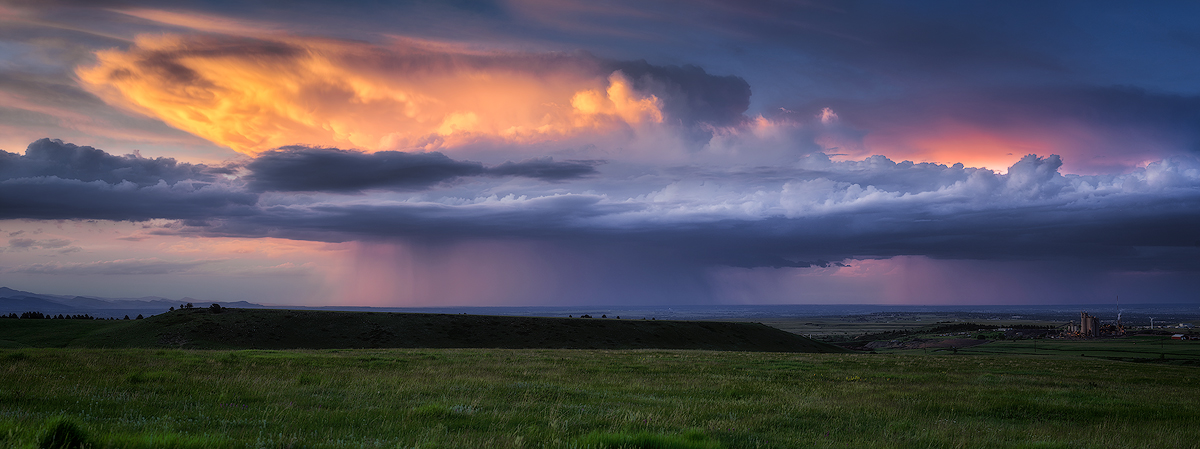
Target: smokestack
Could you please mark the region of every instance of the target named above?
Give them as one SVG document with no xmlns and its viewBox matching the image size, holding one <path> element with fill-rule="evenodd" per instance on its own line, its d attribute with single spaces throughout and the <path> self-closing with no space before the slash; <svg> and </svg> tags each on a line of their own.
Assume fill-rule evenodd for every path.
<svg viewBox="0 0 1200 449">
<path fill-rule="evenodd" d="M 1117 320 L 1117 328 L 1120 329 L 1121 327 L 1121 311 L 1119 305 L 1119 295 L 1116 295 Z"/>
</svg>

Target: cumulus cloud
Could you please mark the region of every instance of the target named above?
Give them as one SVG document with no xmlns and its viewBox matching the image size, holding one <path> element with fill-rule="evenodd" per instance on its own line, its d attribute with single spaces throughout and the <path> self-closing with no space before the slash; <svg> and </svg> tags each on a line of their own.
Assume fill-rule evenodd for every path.
<svg viewBox="0 0 1200 449">
<path fill-rule="evenodd" d="M 799 168 L 780 170 L 772 177 L 739 178 L 735 172 L 677 181 L 629 198 L 601 193 L 490 196 L 470 198 L 418 196 L 405 201 L 360 201 L 350 204 L 328 201 L 267 208 L 260 214 L 189 231 L 216 235 L 266 235 L 289 238 L 347 240 L 383 238 L 428 239 L 520 238 L 557 241 L 569 245 L 600 242 L 668 253 L 694 264 L 781 267 L 823 266 L 850 258 L 925 255 L 932 257 L 992 259 L 1099 257 L 1137 264 L 1198 268 L 1190 255 L 1200 238 L 1187 230 L 1200 223 L 1200 160 L 1180 159 L 1158 162 L 1125 175 L 1083 176 L 1058 174 L 1059 157 L 1028 155 L 1005 174 L 953 165 L 897 163 L 881 157 L 855 161 L 825 161 L 822 170 Z M 1164 248 L 1153 261 L 1136 255 L 1141 247 Z M 914 185 L 907 183 L 914 173 L 936 173 Z"/>
<path fill-rule="evenodd" d="M 940 258 L 1101 258 L 1127 266 L 1196 267 L 1195 253 L 1200 234 L 1200 160 L 1189 157 L 1168 158 L 1122 174 L 1090 175 L 1062 174 L 1062 157 L 1026 155 L 1004 173 L 965 166 L 893 161 L 880 155 L 857 160 L 838 160 L 816 153 L 785 167 L 625 168 L 602 176 L 593 169 L 597 161 L 528 160 L 491 166 L 453 159 L 439 153 L 363 152 L 324 148 L 292 147 L 266 153 L 244 166 L 245 179 L 141 185 L 125 180 L 115 183 L 44 176 L 0 180 L 0 218 L 144 220 L 163 217 L 182 221 L 164 232 L 211 236 L 272 237 L 319 241 L 520 239 L 658 252 L 693 266 L 780 267 L 830 267 L 849 259 L 917 255 Z M 15 248 L 52 247 L 62 242 L 40 242 L 15 234 L 9 245 Z M 502 178 L 516 176 L 571 183 L 504 183 Z M 472 183 L 455 183 L 470 176 Z"/>
<path fill-rule="evenodd" d="M 367 150 L 439 150 L 484 142 L 525 144 L 569 140 L 583 135 L 608 136 L 645 126 L 678 122 L 690 125 L 706 120 L 721 124 L 736 121 L 749 102 L 749 87 L 741 78 L 712 76 L 695 67 L 655 67 L 644 62 L 622 63 L 605 61 L 583 53 L 524 53 L 475 51 L 414 41 L 398 41 L 388 46 L 324 39 L 280 36 L 251 38 L 211 36 L 143 35 L 128 49 L 97 52 L 97 64 L 76 70 L 85 87 L 108 102 L 150 116 L 205 139 L 250 155 L 293 144 L 360 148 Z"/>
</svg>

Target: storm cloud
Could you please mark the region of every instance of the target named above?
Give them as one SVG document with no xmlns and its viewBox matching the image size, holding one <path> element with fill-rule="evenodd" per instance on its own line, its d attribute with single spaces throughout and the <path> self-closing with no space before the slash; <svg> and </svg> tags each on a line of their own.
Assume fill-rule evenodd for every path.
<svg viewBox="0 0 1200 449">
<path fill-rule="evenodd" d="M 178 232 L 215 236 L 275 237 L 332 241 L 394 239 L 454 241 L 459 239 L 510 238 L 643 248 L 703 264 L 743 267 L 830 267 L 849 259 L 911 255 L 963 259 L 1106 258 L 1120 264 L 1199 269 L 1195 256 L 1200 235 L 1200 160 L 1184 156 L 1155 162 L 1125 175 L 1063 175 L 1061 157 L 1027 155 L 1003 173 L 957 165 L 898 163 L 882 156 L 838 162 L 818 153 L 793 166 L 746 172 L 746 168 L 714 169 L 700 172 L 669 170 L 620 182 L 622 194 L 605 192 L 603 179 L 590 180 L 596 161 L 525 160 L 489 167 L 477 162 L 457 161 L 439 153 L 361 152 L 327 148 L 289 147 L 266 153 L 245 165 L 245 178 L 200 182 L 177 180 L 184 177 L 212 176 L 199 167 L 109 155 L 101 150 L 58 143 L 53 147 L 74 150 L 108 163 L 106 170 L 81 171 L 89 180 L 44 175 L 0 180 L 0 203 L 4 218 L 144 220 L 158 218 L 185 220 Z M 487 181 L 513 177 L 601 184 L 562 184 L 552 194 L 537 185 L 514 186 L 510 194 L 486 193 L 502 185 Z M 60 157 L 38 166 L 42 173 L 68 174 L 75 159 Z M 141 163 L 164 169 L 123 170 Z M 178 181 L 168 182 L 149 173 L 165 173 Z M 464 178 L 476 184 L 446 186 Z M 343 201 L 344 194 L 355 194 L 355 201 Z"/>
<path fill-rule="evenodd" d="M 597 175 L 595 167 L 603 161 L 555 161 L 550 157 L 503 163 L 492 168 L 477 162 L 454 160 L 440 153 L 410 153 L 389 151 L 369 153 L 331 148 L 287 147 L 268 152 L 247 163 L 232 163 L 214 169 L 204 165 L 180 164 L 169 158 L 148 159 L 136 155 L 116 156 L 89 146 L 81 146 L 50 139 L 42 139 L 31 144 L 24 156 L 8 153 L 0 154 L 0 218 L 145 220 L 156 218 L 179 219 L 203 222 L 208 219 L 262 214 L 257 204 L 261 193 L 267 191 L 292 192 L 360 193 L 365 190 L 424 191 L 468 177 L 498 178 L 521 177 L 554 182 Z M 229 175 L 240 169 L 246 170 L 244 179 L 229 176 L 218 179 L 217 175 Z"/>
<path fill-rule="evenodd" d="M 164 181 L 158 184 L 142 187 L 127 181 L 112 185 L 103 181 L 85 181 L 50 177 L 6 179 L 0 182 L 0 218 L 66 219 L 145 220 L 156 218 L 199 220 L 255 213 L 256 195 L 220 184 L 198 186 L 182 182 L 170 186 Z"/>
<path fill-rule="evenodd" d="M 491 176 L 512 176 L 532 178 L 548 181 L 560 181 L 597 175 L 598 171 L 595 167 L 606 162 L 601 160 L 578 160 L 554 161 L 552 157 L 526 159 L 519 162 L 507 161 L 501 164 L 487 169 L 486 173 Z"/>
<path fill-rule="evenodd" d="M 1157 162 L 1129 174 L 1087 176 L 1059 174 L 1060 157 L 1028 155 L 1001 175 L 988 170 L 931 164 L 896 163 L 881 157 L 865 161 L 826 162 L 817 170 L 799 168 L 777 172 L 775 180 L 764 186 L 762 178 L 743 184 L 733 175 L 713 180 L 712 175 L 658 185 L 646 184 L 644 193 L 626 198 L 597 193 L 475 197 L 425 197 L 419 201 L 338 203 L 333 201 L 267 208 L 263 213 L 188 231 L 214 235 L 250 235 L 338 241 L 385 239 L 445 240 L 491 238 L 516 238 L 557 242 L 571 246 L 619 246 L 675 255 L 679 261 L 710 266 L 763 267 L 829 267 L 850 259 L 915 255 L 951 259 L 1006 260 L 1105 260 L 1128 269 L 1198 270 L 1200 243 L 1200 161 L 1184 158 Z"/>
<path fill-rule="evenodd" d="M 748 118 L 744 115 L 750 106 L 751 90 L 749 83 L 737 76 L 716 76 L 709 74 L 702 68 L 694 65 L 674 66 L 656 66 L 642 61 L 610 62 L 610 66 L 621 71 L 633 81 L 635 88 L 651 93 L 664 101 L 664 110 L 670 118 L 675 119 L 688 126 L 703 124 L 714 126 L 730 126 L 739 125 Z"/>
<path fill-rule="evenodd" d="M 349 193 L 372 189 L 407 191 L 424 190 L 465 177 L 480 176 L 514 176 L 556 181 L 583 177 L 597 174 L 595 167 L 601 161 L 555 161 L 549 157 L 518 162 L 507 162 L 494 167 L 487 167 L 478 162 L 454 160 L 439 152 L 417 153 L 386 151 L 370 153 L 332 148 L 322 148 L 291 146 L 263 153 L 245 166 L 250 173 L 247 177 L 250 189 L 258 191 L 319 191 Z"/>
<path fill-rule="evenodd" d="M 257 196 L 227 183 L 217 182 L 217 175 L 231 173 L 228 167 L 213 168 L 200 164 L 179 163 L 171 158 L 145 158 L 135 154 L 117 156 L 89 146 L 80 146 L 51 139 L 41 139 L 30 144 L 24 156 L 0 151 L 0 218 L 144 220 L 156 218 L 199 220 L 230 215 L 244 215 L 257 202 Z"/>
<path fill-rule="evenodd" d="M 362 289 L 354 298 L 384 296 L 433 305 L 443 297 L 474 305 L 475 299 L 607 302 L 758 300 L 757 287 L 777 283 L 779 301 L 825 300 L 808 288 L 826 281 L 826 293 L 859 292 L 844 301 L 877 302 L 881 292 L 912 290 L 898 302 L 920 302 L 927 291 L 943 298 L 1036 302 L 1069 295 L 1078 302 L 1118 284 L 1129 290 L 1170 292 L 1170 301 L 1191 300 L 1200 272 L 1200 108 L 1194 5 L 1135 6 L 1120 2 L 1054 3 L 824 1 L 790 2 L 643 2 L 363 3 L 348 8 L 301 1 L 287 12 L 253 3 L 174 2 L 171 7 L 135 0 L 102 7 L 75 2 L 13 2 L 0 75 L 0 128 L 10 149 L 47 135 L 113 152 L 43 138 L 22 154 L 0 153 L 0 219 L 17 219 L 5 250 L 25 276 L 139 273 L 162 251 L 238 258 L 287 239 L 313 252 L 275 250 L 256 266 L 291 267 L 313 261 L 314 285 L 337 277 L 337 288 Z M 144 250 L 99 256 L 90 245 L 104 239 Z M 194 279 L 200 268 L 182 266 L 155 275 Z M 951 275 L 924 277 L 903 267 L 935 265 Z M 874 290 L 857 290 L 864 280 L 894 282 Z M 36 220 L 63 220 L 43 236 Z M 106 227 L 123 233 L 87 233 L 78 229 Z M 159 239 L 189 242 L 165 249 Z"/>
<path fill-rule="evenodd" d="M 216 174 L 228 171 L 200 164 L 180 163 L 171 158 L 145 158 L 135 153 L 122 156 L 113 155 L 89 146 L 80 146 L 55 139 L 43 138 L 28 145 L 24 156 L 0 150 L 0 181 L 19 178 L 54 177 L 88 182 L 97 181 L 112 184 L 127 182 L 141 187 L 154 185 L 163 182 L 171 186 L 182 180 L 210 182 Z"/>
</svg>

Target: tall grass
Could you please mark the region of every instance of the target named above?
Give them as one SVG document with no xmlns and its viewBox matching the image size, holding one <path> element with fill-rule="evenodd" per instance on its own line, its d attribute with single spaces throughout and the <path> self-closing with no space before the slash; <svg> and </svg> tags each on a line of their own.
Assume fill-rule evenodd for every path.
<svg viewBox="0 0 1200 449">
<path fill-rule="evenodd" d="M 249 447 L 362 448 L 385 447 L 609 448 L 984 447 L 1194 447 L 1200 439 L 1200 379 L 1195 368 L 1118 362 L 1088 358 L 1051 360 L 1040 357 L 794 354 L 689 351 L 477 350 L 468 349 L 416 350 L 228 351 L 36 349 L 0 350 L 0 447 L 37 448 L 54 420 L 69 420 L 94 448 L 202 448 Z"/>
</svg>

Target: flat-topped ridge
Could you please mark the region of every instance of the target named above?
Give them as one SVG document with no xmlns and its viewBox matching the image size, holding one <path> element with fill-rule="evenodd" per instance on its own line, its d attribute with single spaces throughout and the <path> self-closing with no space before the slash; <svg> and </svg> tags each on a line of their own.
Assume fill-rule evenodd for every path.
<svg viewBox="0 0 1200 449">
<path fill-rule="evenodd" d="M 197 308 L 178 310 L 140 320 L 123 321 L 120 326 L 96 330 L 72 342 L 72 346 L 115 347 L 170 347 L 204 349 L 254 348 L 259 349 L 400 348 L 424 347 L 437 348 L 684 349 L 789 352 L 847 352 L 841 348 L 757 323 L 710 321 L 639 320 L 608 318 L 562 318 L 440 314 L 223 308 L 218 311 Z"/>
</svg>

